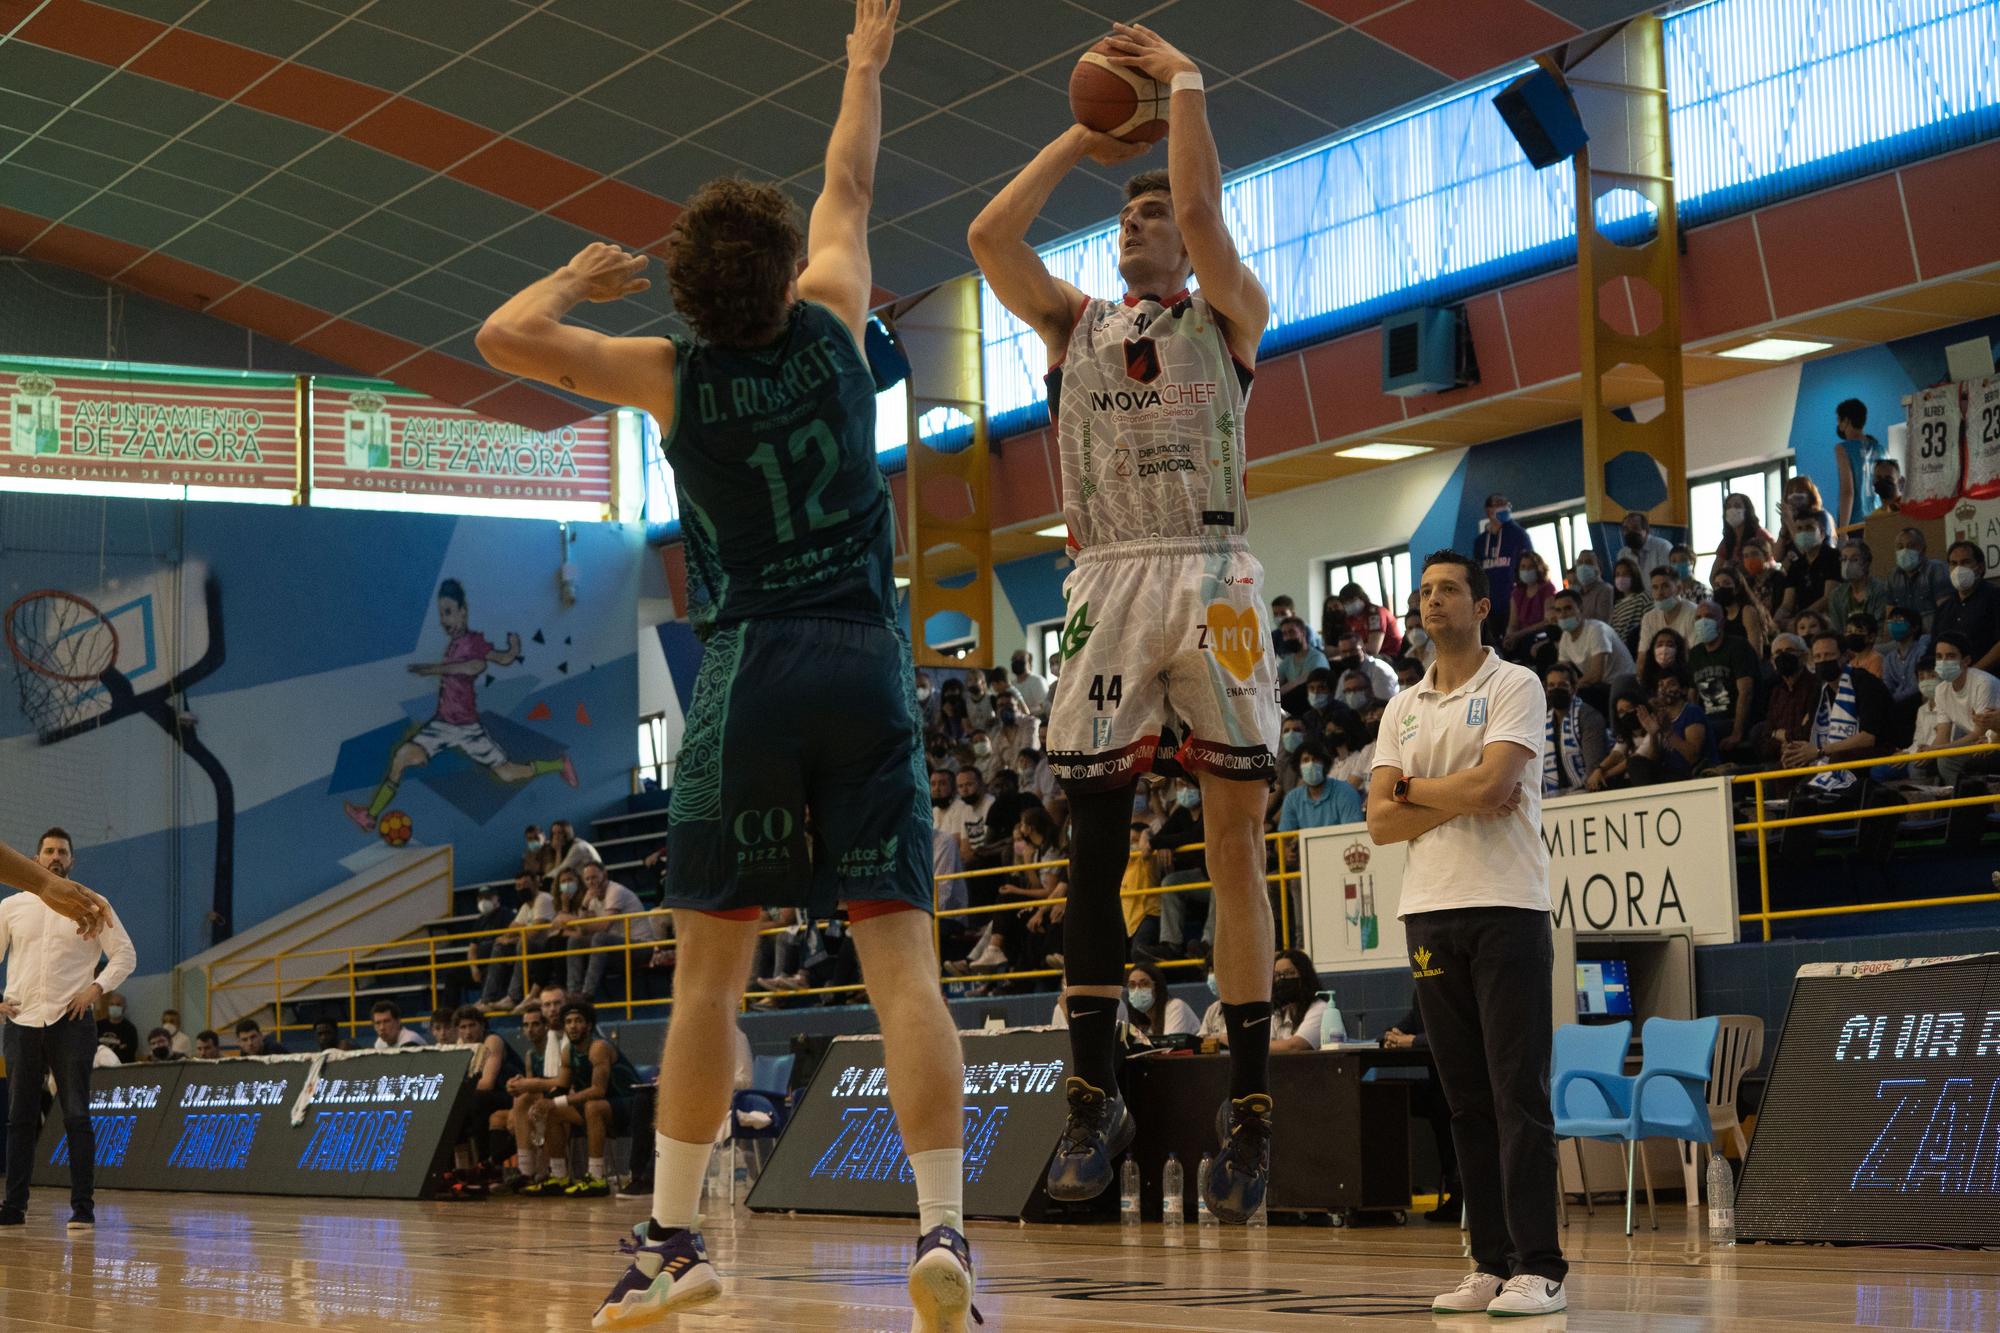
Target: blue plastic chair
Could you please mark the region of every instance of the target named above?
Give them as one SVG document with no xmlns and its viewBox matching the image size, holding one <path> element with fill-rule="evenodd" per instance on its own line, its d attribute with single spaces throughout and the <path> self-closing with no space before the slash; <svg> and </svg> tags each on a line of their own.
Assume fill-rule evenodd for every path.
<svg viewBox="0 0 2000 1333">
<path fill-rule="evenodd" d="M 1551 1104 L 1559 1151 L 1561 1140 L 1600 1137 L 1582 1128 L 1630 1115 L 1628 1080 L 1623 1073 L 1633 1025 L 1628 1021 L 1601 1025 L 1566 1024 L 1556 1029 L 1553 1039 Z M 1595 1214 L 1582 1149 L 1575 1148 L 1586 1211 Z M 1563 1194 L 1559 1178 L 1559 1202 Z M 1566 1223 L 1566 1200 L 1562 1208 Z"/>
<path fill-rule="evenodd" d="M 1557 1132 L 1571 1137 L 1623 1141 L 1627 1146 L 1627 1236 L 1632 1230 L 1632 1157 L 1639 1155 L 1636 1145 L 1645 1138 L 1671 1138 L 1686 1143 L 1710 1143 L 1713 1135 L 1706 1094 L 1719 1025 L 1717 1017 L 1692 1020 L 1647 1019 L 1641 1032 L 1645 1058 L 1637 1078 L 1611 1077 L 1598 1072 L 1577 1069 L 1563 1082 L 1587 1081 L 1603 1094 L 1611 1114 L 1557 1121 Z M 1570 1088 L 1561 1088 L 1566 1099 Z"/>
<path fill-rule="evenodd" d="M 734 1091 L 729 1122 L 731 1150 L 748 1147 L 757 1167 L 752 1176 L 761 1172 L 765 1153 L 785 1131 L 792 1105 L 789 1087 L 795 1056 L 788 1053 L 781 1056 L 753 1056 L 752 1087 Z M 746 1128 L 738 1117 L 744 1111 L 762 1111 L 771 1117 L 770 1125 L 760 1129 Z"/>
</svg>

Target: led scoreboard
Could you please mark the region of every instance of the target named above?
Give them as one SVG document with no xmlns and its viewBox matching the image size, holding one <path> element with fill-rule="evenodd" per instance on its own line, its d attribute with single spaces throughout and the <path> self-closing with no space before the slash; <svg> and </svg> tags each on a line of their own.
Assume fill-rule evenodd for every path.
<svg viewBox="0 0 2000 1333">
<path fill-rule="evenodd" d="M 469 1050 L 404 1048 L 394 1052 L 351 1053 L 323 1062 L 308 1093 L 315 1062 L 308 1059 L 194 1061 L 93 1070 L 91 1105 L 99 1187 L 351 1197 L 421 1197 L 434 1167 L 456 1139 L 467 1105 Z M 59 1116 L 51 1115 L 44 1123 L 33 1183 L 54 1186 L 67 1181 L 68 1147 Z"/>
<path fill-rule="evenodd" d="M 1737 1233 L 1747 1240 L 2000 1247 L 2000 955 L 1921 962 L 1827 964 L 1800 969 L 1775 1055 L 1736 1202 Z"/>
</svg>

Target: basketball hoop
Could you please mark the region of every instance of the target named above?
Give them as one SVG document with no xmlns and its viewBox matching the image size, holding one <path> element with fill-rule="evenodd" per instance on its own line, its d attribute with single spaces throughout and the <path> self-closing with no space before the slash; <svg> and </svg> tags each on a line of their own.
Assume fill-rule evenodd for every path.
<svg viewBox="0 0 2000 1333">
<path fill-rule="evenodd" d="M 6 610 L 4 633 L 15 664 L 15 677 L 23 711 L 45 738 L 87 719 L 91 702 L 102 697 L 101 679 L 118 661 L 118 639 L 114 629 L 93 604 L 76 595 L 57 589 L 43 589 L 21 596 Z"/>
</svg>

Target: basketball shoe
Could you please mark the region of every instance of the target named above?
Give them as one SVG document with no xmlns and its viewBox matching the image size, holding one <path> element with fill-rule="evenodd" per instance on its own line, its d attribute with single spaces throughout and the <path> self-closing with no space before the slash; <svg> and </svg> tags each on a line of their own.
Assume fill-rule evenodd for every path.
<svg viewBox="0 0 2000 1333">
<path fill-rule="evenodd" d="M 919 1240 L 918 1252 L 908 1271 L 908 1286 L 914 1313 L 912 1333 L 966 1333 L 968 1314 L 974 1322 L 984 1323 L 973 1303 L 974 1273 L 968 1241 L 960 1231 L 948 1226 L 939 1226 L 924 1234 Z"/>
<path fill-rule="evenodd" d="M 1219 1220 L 1233 1224 L 1245 1223 L 1264 1201 L 1269 1175 L 1272 1099 L 1261 1093 L 1226 1102 L 1218 1109 L 1217 1126 L 1221 1152 L 1200 1184 L 1204 1200 Z"/>
<path fill-rule="evenodd" d="M 676 1228 L 655 1236 L 650 1221 L 640 1223 L 620 1244 L 620 1253 L 633 1256 L 630 1266 L 593 1315 L 592 1327 L 599 1330 L 637 1327 L 712 1302 L 724 1294 L 721 1278 L 709 1260 L 699 1232 Z"/>
<path fill-rule="evenodd" d="M 1068 1119 L 1047 1174 L 1046 1186 L 1050 1197 L 1063 1201 L 1082 1201 L 1098 1197 L 1113 1181 L 1115 1160 L 1131 1146 L 1136 1134 L 1136 1124 L 1116 1090 L 1108 1094 L 1077 1075 L 1068 1077 L 1066 1084 L 1069 1107 Z"/>
</svg>

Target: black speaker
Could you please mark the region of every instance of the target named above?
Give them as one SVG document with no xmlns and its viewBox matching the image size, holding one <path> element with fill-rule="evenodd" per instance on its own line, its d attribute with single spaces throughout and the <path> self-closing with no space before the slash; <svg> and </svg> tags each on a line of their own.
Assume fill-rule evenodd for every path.
<svg viewBox="0 0 2000 1333">
<path fill-rule="evenodd" d="M 1540 170 L 1570 157 L 1585 145 L 1589 138 L 1566 87 L 1547 71 L 1538 68 L 1509 83 L 1494 99 L 1494 105 L 1533 166 Z"/>
</svg>

